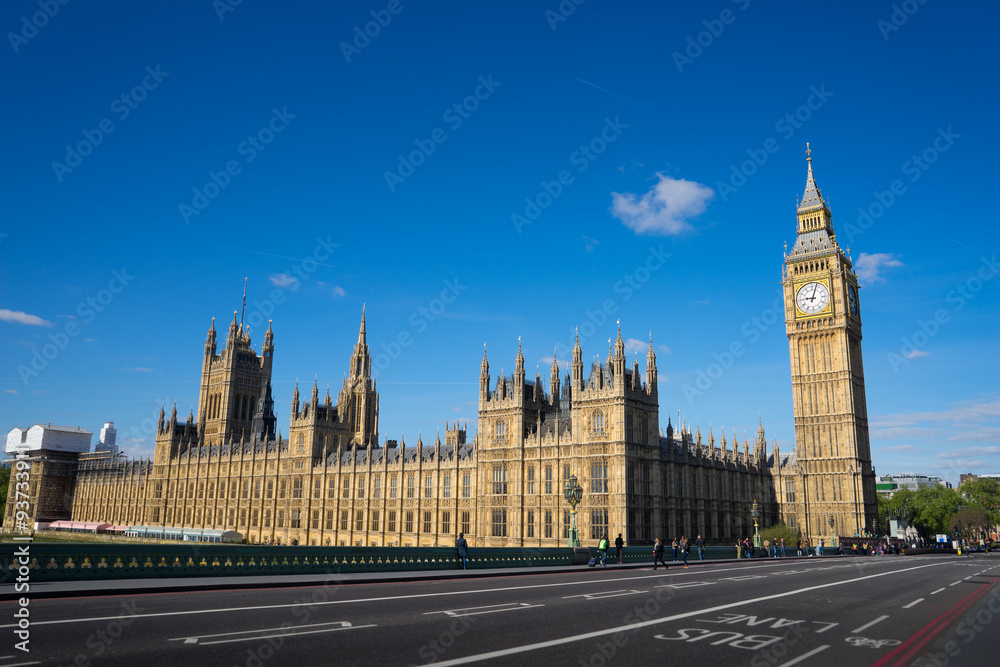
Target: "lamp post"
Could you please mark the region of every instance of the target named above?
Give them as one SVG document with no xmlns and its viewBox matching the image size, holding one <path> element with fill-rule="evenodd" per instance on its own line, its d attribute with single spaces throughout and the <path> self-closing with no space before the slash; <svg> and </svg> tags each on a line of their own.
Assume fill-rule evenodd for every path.
<svg viewBox="0 0 1000 667">
<path fill-rule="evenodd" d="M 761 542 L 758 530 L 758 521 L 760 517 L 760 512 L 758 504 L 756 500 L 754 500 L 751 511 L 751 515 L 754 522 L 754 547 L 761 547 Z"/>
<path fill-rule="evenodd" d="M 569 535 L 569 547 L 576 547 L 580 546 L 576 520 L 576 506 L 582 500 L 583 489 L 578 483 L 576 475 L 572 475 L 564 482 L 564 496 L 571 507 L 571 525 Z"/>
<path fill-rule="evenodd" d="M 830 514 L 828 521 L 830 528 L 830 544 L 831 548 L 836 548 L 835 539 L 835 531 L 834 533 L 835 522 L 834 515 Z"/>
</svg>

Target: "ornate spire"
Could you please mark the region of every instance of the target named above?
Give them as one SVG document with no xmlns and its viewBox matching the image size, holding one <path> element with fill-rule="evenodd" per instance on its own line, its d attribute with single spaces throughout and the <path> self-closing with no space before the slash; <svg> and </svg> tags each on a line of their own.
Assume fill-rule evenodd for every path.
<svg viewBox="0 0 1000 667">
<path fill-rule="evenodd" d="M 366 304 L 363 304 L 363 308 L 361 321 L 360 326 L 358 342 L 359 345 L 366 345 Z"/>
<path fill-rule="evenodd" d="M 811 150 L 807 142 L 807 181 L 802 199 L 798 205 L 798 213 L 816 209 L 828 208 L 816 183 L 814 178 L 811 161 Z"/>
</svg>

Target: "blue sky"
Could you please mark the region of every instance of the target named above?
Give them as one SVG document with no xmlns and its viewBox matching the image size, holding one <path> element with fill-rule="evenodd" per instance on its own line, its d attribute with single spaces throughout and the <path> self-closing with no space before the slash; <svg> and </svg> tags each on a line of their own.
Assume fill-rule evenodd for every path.
<svg viewBox="0 0 1000 667">
<path fill-rule="evenodd" d="M 849 246 L 862 280 L 863 348 L 874 463 L 880 474 L 912 470 L 956 480 L 960 472 L 1000 472 L 1000 398 L 996 349 L 1000 285 L 991 171 L 997 155 L 995 5 L 988 2 L 716 3 L 504 2 L 464 3 L 395 2 L 279 3 L 264 0 L 89 4 L 15 0 L 0 11 L 6 44 L 0 56 L 8 103 L 2 105 L 4 214 L 0 227 L 0 422 L 4 429 L 40 422 L 81 425 L 96 433 L 106 419 L 118 423 L 120 441 L 132 455 L 152 452 L 152 423 L 162 401 L 184 414 L 196 407 L 203 339 L 213 315 L 226 327 L 249 279 L 247 316 L 256 346 L 273 316 L 275 402 L 283 432 L 294 382 L 339 388 L 366 302 L 369 339 L 378 368 L 382 437 L 429 438 L 449 420 L 475 421 L 478 371 L 485 341 L 493 372 L 511 371 L 520 335 L 528 367 L 548 368 L 553 349 L 567 350 L 579 325 L 586 359 L 605 354 L 618 318 L 631 348 L 644 347 L 651 331 L 659 355 L 661 415 L 753 434 L 760 413 L 768 434 L 788 452 L 794 440 L 787 337 L 774 317 L 785 243 L 795 240 L 795 200 L 804 190 L 806 141 L 842 247 Z"/>
</svg>

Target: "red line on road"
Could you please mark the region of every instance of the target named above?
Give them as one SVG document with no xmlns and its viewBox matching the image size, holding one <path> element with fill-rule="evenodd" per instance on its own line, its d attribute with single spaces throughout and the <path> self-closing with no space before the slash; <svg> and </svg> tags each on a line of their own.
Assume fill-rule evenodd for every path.
<svg viewBox="0 0 1000 667">
<path fill-rule="evenodd" d="M 984 584 L 954 606 L 934 619 L 922 628 L 909 639 L 873 665 L 872 667 L 884 667 L 890 664 L 894 667 L 900 666 L 904 664 L 925 645 L 950 625 L 952 621 L 969 607 L 985 595 L 994 584 Z"/>
</svg>

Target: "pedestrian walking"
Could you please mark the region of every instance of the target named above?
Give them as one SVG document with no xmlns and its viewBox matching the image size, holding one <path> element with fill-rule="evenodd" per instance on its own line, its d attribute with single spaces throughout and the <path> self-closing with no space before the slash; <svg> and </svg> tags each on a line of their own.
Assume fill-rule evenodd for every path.
<svg viewBox="0 0 1000 667">
<path fill-rule="evenodd" d="M 621 533 L 619 533 L 615 541 L 617 560 L 617 564 L 622 564 L 623 560 L 623 550 L 624 542 Z"/>
<path fill-rule="evenodd" d="M 736 555 L 737 559 L 741 559 L 742 557 L 742 542 L 739 540 L 737 540 L 736 547 Z"/>
<path fill-rule="evenodd" d="M 468 547 L 467 542 L 464 537 L 464 533 L 460 533 L 456 542 L 456 547 L 458 552 L 458 556 L 461 560 L 463 569 L 467 569 L 467 549 Z"/>
<path fill-rule="evenodd" d="M 787 557 L 785 547 L 785 542 L 783 538 L 782 537 L 780 541 L 781 551 L 781 557 L 783 558 Z"/>
<path fill-rule="evenodd" d="M 699 560 L 704 560 L 704 541 L 700 533 L 697 537 L 695 544 L 698 550 Z"/>
<path fill-rule="evenodd" d="M 685 536 L 681 536 L 680 546 L 685 569 L 688 568 L 688 564 L 687 560 L 690 549 L 690 543 Z"/>
<path fill-rule="evenodd" d="M 678 540 L 675 536 L 672 543 L 672 547 L 673 553 L 672 560 L 676 561 L 677 560 L 679 544 Z"/>
<path fill-rule="evenodd" d="M 657 570 L 657 563 L 659 562 L 663 563 L 665 569 L 667 569 L 667 565 L 663 559 L 663 546 L 658 536 L 655 540 L 653 548 L 654 561 L 654 565 L 653 570 Z"/>
<path fill-rule="evenodd" d="M 601 566 L 606 567 L 607 552 L 609 545 L 608 537 L 606 533 L 599 541 L 598 549 L 600 554 Z"/>
</svg>

